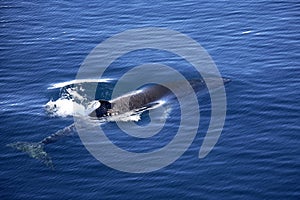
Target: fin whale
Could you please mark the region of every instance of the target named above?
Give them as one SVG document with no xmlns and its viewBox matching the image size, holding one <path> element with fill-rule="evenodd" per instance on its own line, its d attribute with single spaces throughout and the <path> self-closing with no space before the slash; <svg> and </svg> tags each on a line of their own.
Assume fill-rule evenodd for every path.
<svg viewBox="0 0 300 200">
<path fill-rule="evenodd" d="M 122 114 L 130 111 L 134 111 L 140 113 L 150 109 L 155 108 L 154 106 L 158 104 L 158 101 L 168 96 L 173 93 L 169 89 L 161 85 L 153 84 L 154 85 L 146 86 L 139 90 L 126 94 L 114 99 L 110 100 L 98 100 L 100 105 L 87 116 L 94 118 L 101 119 L 115 115 Z M 56 141 L 65 136 L 72 135 L 76 130 L 74 123 L 46 137 L 38 142 L 16 142 L 5 145 L 21 151 L 27 153 L 31 157 L 41 161 L 41 162 L 52 169 L 54 169 L 53 163 L 50 157 L 44 149 L 45 145 L 56 142 Z M 198 86 L 205 85 L 205 82 L 202 80 L 198 80 L 190 82 L 192 86 L 194 85 Z M 223 77 L 223 83 L 226 84 L 232 80 Z"/>
</svg>

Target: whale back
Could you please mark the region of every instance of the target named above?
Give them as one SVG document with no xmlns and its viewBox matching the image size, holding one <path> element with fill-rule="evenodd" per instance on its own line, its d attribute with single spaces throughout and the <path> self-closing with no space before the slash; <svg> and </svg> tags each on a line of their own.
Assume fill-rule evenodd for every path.
<svg viewBox="0 0 300 200">
<path fill-rule="evenodd" d="M 153 103 L 160 100 L 165 97 L 171 93 L 170 90 L 163 86 L 154 84 L 156 85 L 152 85 L 141 88 L 143 89 L 138 90 L 135 92 L 124 95 L 110 101 L 111 103 L 111 109 L 116 112 L 121 113 L 129 112 L 130 111 L 134 110 L 138 110 L 142 108 L 147 107 Z"/>
</svg>

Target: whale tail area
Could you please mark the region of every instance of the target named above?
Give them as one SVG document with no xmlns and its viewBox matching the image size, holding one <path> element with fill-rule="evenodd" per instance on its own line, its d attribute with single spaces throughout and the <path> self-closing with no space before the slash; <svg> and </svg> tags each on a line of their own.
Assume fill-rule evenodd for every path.
<svg viewBox="0 0 300 200">
<path fill-rule="evenodd" d="M 54 169 L 53 164 L 51 159 L 44 149 L 44 144 L 40 142 L 36 143 L 24 142 L 14 142 L 16 143 L 7 144 L 7 146 L 8 146 L 26 153 L 31 157 L 41 161 L 43 163 L 52 169 Z"/>
</svg>

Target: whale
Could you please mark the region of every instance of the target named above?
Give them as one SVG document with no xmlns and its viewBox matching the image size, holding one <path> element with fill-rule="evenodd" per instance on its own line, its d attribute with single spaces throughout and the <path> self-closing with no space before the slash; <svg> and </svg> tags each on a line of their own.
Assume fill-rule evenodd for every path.
<svg viewBox="0 0 300 200">
<path fill-rule="evenodd" d="M 157 108 L 158 105 L 159 107 L 161 99 L 176 98 L 174 94 L 167 87 L 157 84 L 149 84 L 138 89 L 134 91 L 121 95 L 118 97 L 110 100 L 100 99 L 96 100 L 97 104 L 93 110 L 87 114 L 90 119 L 103 120 L 107 119 L 112 116 L 124 114 L 130 112 L 140 114 L 145 111 Z M 11 147 L 20 151 L 26 153 L 31 157 L 40 161 L 52 169 L 55 169 L 51 158 L 45 150 L 44 147 L 47 145 L 55 142 L 61 138 L 67 136 L 74 134 L 76 132 L 76 128 L 74 122 L 72 124 L 44 138 L 38 142 L 16 142 L 5 145 Z M 205 83 L 201 78 L 196 80 L 191 80 L 189 81 L 192 87 L 196 90 L 200 91 L 205 87 Z M 229 78 L 222 78 L 223 84 L 227 84 L 231 81 Z M 176 83 L 179 88 L 180 84 Z M 219 87 L 217 84 L 215 88 Z"/>
</svg>

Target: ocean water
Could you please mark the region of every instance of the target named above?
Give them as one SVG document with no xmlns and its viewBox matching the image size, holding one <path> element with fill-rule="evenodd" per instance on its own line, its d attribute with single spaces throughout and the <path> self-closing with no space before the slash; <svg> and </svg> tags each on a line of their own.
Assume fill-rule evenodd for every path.
<svg viewBox="0 0 300 200">
<path fill-rule="evenodd" d="M 1 14 L 0 49 L 0 142 L 1 155 L 0 166 L 0 199 L 207 199 L 300 199 L 300 193 L 300 49 L 300 16 L 300 4 L 296 1 L 275 1 L 271 0 L 253 1 L 174 1 L 170 2 L 148 1 L 50 1 L 46 3 L 37 1 L 9 1 L 5 0 L 0 3 Z M 202 160 L 197 157 L 208 126 L 210 111 L 210 101 L 207 93 L 199 94 L 201 118 L 200 125 L 196 138 L 186 152 L 172 164 L 154 172 L 137 174 L 123 172 L 110 168 L 96 160 L 87 150 L 76 133 L 46 146 L 46 150 L 51 156 L 56 169 L 52 170 L 36 160 L 5 145 L 18 141 L 39 141 L 57 131 L 73 123 L 73 118 L 67 114 L 59 114 L 55 116 L 45 110 L 45 105 L 60 98 L 64 91 L 59 89 L 48 89 L 54 84 L 74 80 L 82 62 L 93 48 L 113 35 L 130 29 L 143 27 L 161 27 L 181 32 L 201 44 L 212 57 L 222 76 L 230 78 L 231 82 L 225 86 L 227 99 L 227 114 L 223 131 L 216 145 L 209 155 Z M 165 52 L 149 50 L 145 52 L 137 52 L 112 63 L 112 69 L 106 76 L 115 80 L 134 66 L 149 62 L 158 62 L 179 67 L 186 76 L 193 74 L 188 63 L 181 59 Z M 147 142 L 140 142 L 135 148 L 128 144 L 129 138 L 118 137 L 115 122 L 105 124 L 105 129 L 109 131 L 109 137 L 123 148 L 140 152 L 153 150 L 166 144 L 172 137 L 174 126 L 169 126 L 164 129 L 166 136 L 161 134 Z M 98 97 L 109 99 L 114 82 L 108 82 L 99 87 Z M 167 116 L 177 123 L 181 115 L 173 108 Z M 142 117 L 141 124 L 147 124 L 147 116 Z"/>
</svg>

